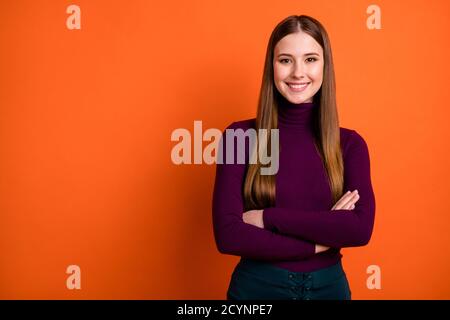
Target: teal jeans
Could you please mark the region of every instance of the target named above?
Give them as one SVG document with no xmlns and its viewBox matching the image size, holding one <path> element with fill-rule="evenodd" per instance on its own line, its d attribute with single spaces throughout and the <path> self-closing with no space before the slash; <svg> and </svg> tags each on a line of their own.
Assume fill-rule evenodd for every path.
<svg viewBox="0 0 450 320">
<path fill-rule="evenodd" d="M 311 272 L 294 272 L 273 266 L 270 263 L 242 258 L 235 268 L 232 275 L 227 293 L 227 300 L 338 300 L 351 300 L 351 293 L 348 281 L 345 273 L 342 267 L 341 261 L 332 266 Z"/>
</svg>

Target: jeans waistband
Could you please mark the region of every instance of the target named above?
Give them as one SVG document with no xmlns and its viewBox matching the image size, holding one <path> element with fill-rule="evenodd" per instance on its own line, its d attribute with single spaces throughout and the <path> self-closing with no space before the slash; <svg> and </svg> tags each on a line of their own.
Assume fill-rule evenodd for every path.
<svg viewBox="0 0 450 320">
<path fill-rule="evenodd" d="M 295 272 L 276 267 L 269 263 L 264 261 L 260 261 L 242 258 L 238 264 L 237 268 L 260 277 L 269 278 L 283 282 L 288 282 L 291 280 L 303 282 L 304 281 L 311 281 L 315 287 L 319 287 L 324 286 L 336 280 L 345 275 L 340 259 L 336 264 L 325 268 L 310 272 Z"/>
</svg>

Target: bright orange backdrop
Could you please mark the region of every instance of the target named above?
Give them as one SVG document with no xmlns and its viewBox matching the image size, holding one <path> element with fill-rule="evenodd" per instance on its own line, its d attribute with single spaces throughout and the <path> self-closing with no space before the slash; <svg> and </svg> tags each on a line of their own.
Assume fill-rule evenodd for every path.
<svg viewBox="0 0 450 320">
<path fill-rule="evenodd" d="M 444 0 L 376 1 L 381 10 L 382 30 L 368 30 L 366 24 L 368 1 L 308 1 L 136 1 L 33 1 L 0 1 L 0 253 L 0 299 L 56 299 L 223 299 L 237 257 L 222 255 L 216 249 L 212 231 L 211 204 L 215 165 L 174 165 L 169 154 L 175 144 L 169 138 L 175 128 L 186 128 L 193 132 L 193 120 L 203 120 L 203 128 L 224 128 L 233 121 L 254 117 L 266 46 L 271 31 L 279 21 L 291 14 L 308 14 L 322 22 L 330 35 L 336 71 L 340 126 L 357 130 L 369 145 L 377 207 L 374 233 L 369 246 L 343 249 L 343 261 L 352 289 L 354 299 L 450 299 L 449 164 L 449 59 L 450 1 Z M 81 267 L 81 290 L 67 290 L 65 269 L 72 263 Z M 380 265 L 382 290 L 369 290 L 366 286 L 366 267 L 373 264 Z M 73 3 L 81 7 L 81 30 L 68 30 L 66 8 Z"/>
</svg>

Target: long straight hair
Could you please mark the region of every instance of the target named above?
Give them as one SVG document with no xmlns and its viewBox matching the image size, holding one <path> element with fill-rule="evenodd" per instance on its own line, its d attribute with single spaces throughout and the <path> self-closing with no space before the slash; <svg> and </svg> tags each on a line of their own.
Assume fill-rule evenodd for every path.
<svg viewBox="0 0 450 320">
<path fill-rule="evenodd" d="M 313 116 L 314 142 L 317 150 L 322 160 L 327 176 L 334 204 L 342 196 L 344 175 L 343 158 L 340 143 L 339 124 L 336 103 L 335 77 L 331 47 L 327 32 L 320 22 L 313 18 L 305 15 L 293 15 L 286 18 L 277 25 L 271 35 L 268 43 L 265 60 L 262 83 L 260 90 L 256 120 L 256 130 L 267 129 L 269 134 L 266 145 L 261 147 L 270 150 L 270 130 L 278 128 L 278 115 L 277 90 L 274 83 L 274 76 L 273 63 L 275 46 L 286 35 L 302 31 L 314 38 L 322 47 L 324 55 L 323 81 L 321 87 L 314 97 L 314 104 L 318 107 Z M 275 175 L 260 175 L 260 168 L 264 166 L 260 162 L 258 157 L 257 162 L 248 165 L 244 185 L 244 205 L 246 210 L 261 209 L 275 205 Z"/>
</svg>

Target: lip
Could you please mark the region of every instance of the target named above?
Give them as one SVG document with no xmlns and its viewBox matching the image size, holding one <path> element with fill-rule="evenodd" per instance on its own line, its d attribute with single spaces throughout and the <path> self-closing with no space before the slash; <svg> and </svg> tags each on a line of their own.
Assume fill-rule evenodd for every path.
<svg viewBox="0 0 450 320">
<path fill-rule="evenodd" d="M 310 85 L 310 82 L 306 82 L 308 83 L 304 86 L 300 88 L 293 88 L 289 85 L 291 84 L 298 85 L 301 83 L 297 83 L 289 82 L 290 83 L 286 83 L 290 91 L 297 93 L 302 92 Z"/>
</svg>

